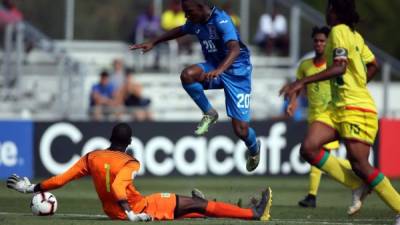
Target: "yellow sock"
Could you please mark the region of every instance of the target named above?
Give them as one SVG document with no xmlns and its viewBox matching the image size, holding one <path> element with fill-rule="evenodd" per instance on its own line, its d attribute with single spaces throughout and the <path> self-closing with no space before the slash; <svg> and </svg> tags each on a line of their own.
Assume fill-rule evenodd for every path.
<svg viewBox="0 0 400 225">
<path fill-rule="evenodd" d="M 353 190 L 359 187 L 364 184 L 362 180 L 357 176 L 355 174 L 352 170 L 341 164 L 339 160 L 335 157 L 330 154 L 326 151 L 321 151 L 319 155 L 313 162 L 313 165 L 315 165 L 323 171 L 327 173 L 333 178 L 344 185 L 352 189 Z"/>
<path fill-rule="evenodd" d="M 314 166 L 312 166 L 310 171 L 309 180 L 309 194 L 316 196 L 318 191 L 319 186 L 322 173 L 322 171 L 321 170 Z"/>
<path fill-rule="evenodd" d="M 350 164 L 349 160 L 341 158 L 337 158 L 337 159 L 342 166 L 350 170 L 352 170 L 351 164 Z"/>
<path fill-rule="evenodd" d="M 368 180 L 375 191 L 384 202 L 398 214 L 400 214 L 400 197 L 399 193 L 395 190 L 388 178 L 386 178 L 382 173 L 378 173 L 380 174 L 374 178 L 376 179 L 368 179 Z"/>
</svg>

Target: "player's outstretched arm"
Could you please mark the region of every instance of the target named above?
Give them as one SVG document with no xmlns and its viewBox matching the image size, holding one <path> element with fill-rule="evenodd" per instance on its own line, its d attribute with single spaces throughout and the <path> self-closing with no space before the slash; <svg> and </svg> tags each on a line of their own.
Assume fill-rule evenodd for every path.
<svg viewBox="0 0 400 225">
<path fill-rule="evenodd" d="M 284 95 L 286 97 L 290 98 L 298 92 L 302 90 L 306 85 L 312 83 L 326 80 L 342 75 L 346 72 L 347 65 L 347 61 L 334 61 L 334 64 L 330 67 L 323 71 L 314 75 L 306 77 L 302 79 L 296 81 L 290 84 L 288 84 L 282 87 L 279 93 L 280 95 Z"/>
<path fill-rule="evenodd" d="M 36 185 L 35 184 L 31 184 L 30 180 L 26 177 L 20 177 L 16 174 L 14 174 L 9 177 L 8 178 L 6 183 L 8 188 L 15 190 L 21 193 L 33 193 Z"/>
<path fill-rule="evenodd" d="M 182 26 L 180 26 L 178 27 L 173 29 L 165 33 L 159 37 L 149 42 L 140 44 L 134 44 L 129 46 L 129 49 L 132 50 L 142 49 L 142 52 L 145 53 L 149 51 L 158 44 L 164 42 L 171 40 L 176 39 L 185 35 L 187 34 L 183 31 Z"/>
</svg>

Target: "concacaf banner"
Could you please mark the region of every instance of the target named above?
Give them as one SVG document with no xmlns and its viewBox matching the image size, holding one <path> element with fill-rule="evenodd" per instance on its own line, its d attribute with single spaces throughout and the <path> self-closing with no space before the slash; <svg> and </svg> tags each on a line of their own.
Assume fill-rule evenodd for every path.
<svg viewBox="0 0 400 225">
<path fill-rule="evenodd" d="M 33 123 L 30 121 L 0 121 L 0 180 L 6 179 L 9 176 L 14 173 L 23 176 L 32 177 L 33 173 Z"/>
<path fill-rule="evenodd" d="M 251 124 L 256 131 L 262 143 L 261 152 L 261 158 L 259 166 L 253 173 L 248 173 L 245 168 L 246 162 L 245 154 L 247 149 L 243 142 L 235 137 L 230 122 L 220 122 L 211 128 L 205 137 L 198 137 L 193 134 L 197 124 L 185 122 L 166 122 L 158 123 L 150 122 L 130 124 L 133 129 L 132 143 L 128 149 L 141 163 L 140 175 L 147 176 L 157 176 L 180 175 L 186 176 L 215 175 L 219 176 L 230 175 L 302 175 L 308 173 L 310 166 L 300 158 L 299 153 L 300 143 L 306 132 L 306 122 L 278 121 L 268 121 L 266 122 L 255 122 Z M 35 176 L 39 177 L 62 173 L 75 163 L 81 156 L 96 149 L 101 149 L 109 147 L 109 137 L 114 123 L 76 122 L 78 123 L 62 122 L 42 123 L 35 123 Z M 335 154 L 343 157 L 347 154 L 342 146 Z"/>
</svg>

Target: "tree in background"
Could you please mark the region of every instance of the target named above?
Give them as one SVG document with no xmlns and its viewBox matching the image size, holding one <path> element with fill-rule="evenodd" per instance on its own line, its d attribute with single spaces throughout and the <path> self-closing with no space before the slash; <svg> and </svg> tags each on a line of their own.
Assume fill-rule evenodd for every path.
<svg viewBox="0 0 400 225">
<path fill-rule="evenodd" d="M 400 26 L 400 22 L 398 18 L 398 13 L 400 10 L 400 1 L 396 0 L 387 0 L 383 1 L 369 0 L 364 0 L 362 1 L 357 1 L 357 7 L 361 17 L 361 23 L 357 26 L 357 30 L 369 41 L 397 58 L 400 58 L 400 41 L 400 32 L 395 32 Z M 306 3 L 323 12 L 325 11 L 326 3 L 328 1 L 314 0 L 302 0 Z"/>
<path fill-rule="evenodd" d="M 137 15 L 144 11 L 149 0 L 86 0 L 82 1 L 75 1 L 76 6 L 75 21 L 75 38 L 79 39 L 100 40 L 127 40 L 132 23 Z M 400 40 L 400 32 L 395 32 L 400 26 L 400 21 L 397 16 L 400 9 L 400 0 L 387 0 L 383 1 L 369 0 L 356 1 L 357 2 L 362 21 L 357 28 L 365 37 L 369 41 L 400 59 L 400 42 L 395 40 Z M 64 0 L 38 0 L 32 1 L 14 0 L 18 7 L 23 13 L 26 19 L 52 38 L 61 39 L 64 37 L 64 16 L 65 4 Z M 261 15 L 264 10 L 264 4 L 265 0 L 252 0 L 251 15 Z M 304 0 L 302 1 L 323 12 L 324 12 L 327 1 L 315 0 Z M 236 13 L 238 14 L 239 0 L 234 0 L 233 3 Z M 256 27 L 257 19 L 251 19 L 251 27 Z M 227 0 L 213 0 L 220 6 Z M 254 35 L 255 31 L 250 34 Z"/>
</svg>

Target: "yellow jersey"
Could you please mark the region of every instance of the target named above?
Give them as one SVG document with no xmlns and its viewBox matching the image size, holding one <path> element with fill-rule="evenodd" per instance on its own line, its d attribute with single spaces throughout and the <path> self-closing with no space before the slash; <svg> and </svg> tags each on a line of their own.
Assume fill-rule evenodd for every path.
<svg viewBox="0 0 400 225">
<path fill-rule="evenodd" d="M 330 83 L 328 80 L 326 81 L 317 82 L 308 84 L 306 88 L 307 92 L 308 104 L 308 118 L 309 122 L 312 122 L 312 118 L 316 118 L 317 115 L 325 111 L 328 105 L 331 100 L 331 92 Z M 309 58 L 302 61 L 299 66 L 297 70 L 297 79 L 302 79 L 306 77 L 312 76 L 316 74 L 325 70 L 326 68 L 326 63 L 320 64 L 321 65 L 316 65 L 313 58 Z"/>
<path fill-rule="evenodd" d="M 374 61 L 375 57 L 364 41 L 361 35 L 357 32 L 353 30 L 348 26 L 344 24 L 340 24 L 333 27 L 327 41 L 327 45 L 325 49 L 325 57 L 327 60 L 327 66 L 332 66 L 334 58 L 347 59 L 347 67 L 346 71 L 343 75 L 334 78 L 330 80 L 331 86 L 331 90 L 332 102 L 334 106 L 342 108 L 353 107 L 370 111 L 376 112 L 376 107 L 374 101 L 367 88 L 367 71 L 366 64 Z"/>
</svg>

